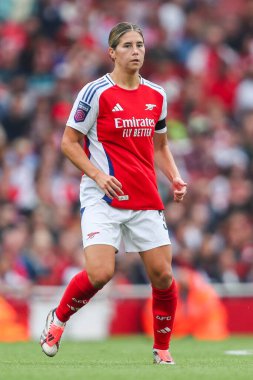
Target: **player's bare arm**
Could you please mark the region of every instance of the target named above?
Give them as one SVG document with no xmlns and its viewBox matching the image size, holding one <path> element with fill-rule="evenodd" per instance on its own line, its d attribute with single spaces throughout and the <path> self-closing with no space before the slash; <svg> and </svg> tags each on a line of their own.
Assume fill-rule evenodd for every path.
<svg viewBox="0 0 253 380">
<path fill-rule="evenodd" d="M 169 147 L 166 133 L 154 133 L 155 162 L 158 167 L 163 173 L 171 182 L 173 186 L 174 200 L 178 202 L 182 201 L 186 193 L 187 189 L 187 185 L 182 179 L 179 172 Z"/>
<path fill-rule="evenodd" d="M 82 148 L 83 137 L 84 137 L 82 133 L 66 125 L 61 144 L 61 149 L 63 153 L 74 165 L 97 183 L 97 184 L 110 199 L 114 199 L 113 198 L 123 194 L 122 187 L 121 183 L 114 177 L 106 174 L 99 170 L 92 164 Z"/>
</svg>

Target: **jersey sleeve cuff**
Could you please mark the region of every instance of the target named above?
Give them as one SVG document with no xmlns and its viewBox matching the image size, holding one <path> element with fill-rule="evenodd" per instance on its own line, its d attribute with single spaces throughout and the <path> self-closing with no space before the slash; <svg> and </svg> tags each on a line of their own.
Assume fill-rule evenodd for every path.
<svg viewBox="0 0 253 380">
<path fill-rule="evenodd" d="M 85 135 L 87 134 L 87 131 L 85 131 L 80 127 L 79 126 L 68 122 L 66 125 L 67 126 L 72 128 L 80 132 Z"/>
<path fill-rule="evenodd" d="M 168 132 L 167 131 L 167 127 L 162 128 L 164 129 L 155 130 L 155 133 L 159 133 L 160 134 Z"/>
</svg>

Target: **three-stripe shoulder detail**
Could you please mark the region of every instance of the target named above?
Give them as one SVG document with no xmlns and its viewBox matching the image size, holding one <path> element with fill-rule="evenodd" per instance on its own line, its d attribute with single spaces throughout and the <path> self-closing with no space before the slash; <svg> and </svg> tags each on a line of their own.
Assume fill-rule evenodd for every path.
<svg viewBox="0 0 253 380">
<path fill-rule="evenodd" d="M 143 84 L 148 86 L 156 90 L 161 90 L 159 91 L 164 92 L 164 89 L 160 86 L 152 82 L 147 80 L 148 79 L 144 79 L 143 82 L 144 82 Z"/>
<path fill-rule="evenodd" d="M 109 82 L 113 85 L 115 85 L 113 81 L 111 80 L 109 75 L 107 73 L 105 76 Z"/>
<path fill-rule="evenodd" d="M 106 86 L 110 87 L 112 85 L 108 79 L 105 76 L 95 81 L 90 83 L 85 90 L 83 95 L 82 99 L 85 103 L 90 104 L 97 90 L 101 88 Z"/>
</svg>

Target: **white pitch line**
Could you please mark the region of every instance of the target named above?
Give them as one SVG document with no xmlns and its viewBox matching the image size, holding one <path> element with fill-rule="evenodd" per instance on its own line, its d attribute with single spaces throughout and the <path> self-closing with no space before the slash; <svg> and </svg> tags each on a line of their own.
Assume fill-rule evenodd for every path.
<svg viewBox="0 0 253 380">
<path fill-rule="evenodd" d="M 253 355 L 253 350 L 250 350 L 245 349 L 241 350 L 231 350 L 225 351 L 225 354 L 230 355 L 244 356 L 249 355 Z"/>
</svg>

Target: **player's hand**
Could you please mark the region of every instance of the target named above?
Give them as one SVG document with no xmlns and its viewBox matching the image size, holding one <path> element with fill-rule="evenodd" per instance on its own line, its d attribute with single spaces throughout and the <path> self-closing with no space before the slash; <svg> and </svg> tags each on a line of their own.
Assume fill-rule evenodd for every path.
<svg viewBox="0 0 253 380">
<path fill-rule="evenodd" d="M 117 198 L 121 195 L 125 194 L 122 190 L 122 184 L 113 176 L 108 175 L 102 172 L 98 172 L 94 179 L 97 184 L 102 190 L 110 199 Z"/>
<path fill-rule="evenodd" d="M 178 202 L 182 201 L 187 191 L 187 183 L 186 183 L 179 177 L 175 177 L 172 182 L 174 195 L 174 201 Z"/>
</svg>

